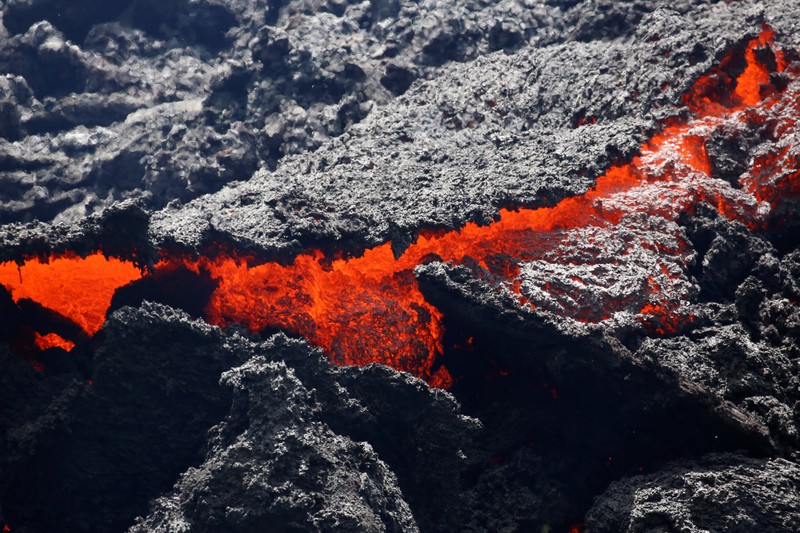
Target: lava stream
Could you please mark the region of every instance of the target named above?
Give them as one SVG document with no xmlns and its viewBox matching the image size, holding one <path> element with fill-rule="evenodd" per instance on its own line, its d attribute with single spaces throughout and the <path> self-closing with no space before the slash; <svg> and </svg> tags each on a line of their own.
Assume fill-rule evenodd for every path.
<svg viewBox="0 0 800 533">
<path fill-rule="evenodd" d="M 113 296 L 117 288 L 142 277 L 142 272 L 131 263 L 114 258 L 105 258 L 100 252 L 84 258 L 70 255 L 52 258 L 46 262 L 35 259 L 30 259 L 20 266 L 13 262 L 0 263 L 0 283 L 10 290 L 15 301 L 27 298 L 70 319 L 83 329 L 87 334 L 92 335 L 101 329 Z"/>
<path fill-rule="evenodd" d="M 270 262 L 252 265 L 231 253 L 199 258 L 165 256 L 155 269 L 185 268 L 210 276 L 217 284 L 204 311 L 208 322 L 219 325 L 242 324 L 254 332 L 275 328 L 292 332 L 321 347 L 337 364 L 360 365 L 377 362 L 413 373 L 435 386 L 447 387 L 452 379 L 444 367 L 433 370 L 436 357 L 443 352 L 442 313 L 425 300 L 412 270 L 431 259 L 467 265 L 502 290 L 510 291 L 525 304 L 576 320 L 596 322 L 621 313 L 636 315 L 662 333 L 675 330 L 688 316 L 685 308 L 694 288 L 685 272 L 694 255 L 676 221 L 702 201 L 714 206 L 722 215 L 755 228 L 762 226 L 776 205 L 788 196 L 800 194 L 800 156 L 789 140 L 796 132 L 796 119 L 800 114 L 799 83 L 780 93 L 771 82 L 771 74 L 787 72 L 787 60 L 771 45 L 773 34 L 768 28 L 746 45 L 742 72 L 732 72 L 733 52 L 708 74 L 697 81 L 683 99 L 692 114 L 688 120 L 668 125 L 642 145 L 639 155 L 628 164 L 611 167 L 585 195 L 564 199 L 552 208 L 500 210 L 500 220 L 484 227 L 470 222 L 458 230 L 441 233 L 424 233 L 398 258 L 394 257 L 390 242 L 368 250 L 359 258 L 327 258 L 318 250 L 298 255 L 290 266 Z M 76 322 L 90 335 L 100 328 L 115 289 L 141 276 L 132 265 L 97 254 L 84 258 L 54 258 L 47 264 L 32 259 L 18 270 L 17 264 L 0 264 L 0 282 L 10 290 L 15 300 L 28 297 Z M 738 187 L 714 177 L 704 143 L 716 129 L 751 121 L 760 124 L 773 120 L 778 153 L 760 153 Z M 52 338 L 39 346 L 59 344 Z"/>
</svg>

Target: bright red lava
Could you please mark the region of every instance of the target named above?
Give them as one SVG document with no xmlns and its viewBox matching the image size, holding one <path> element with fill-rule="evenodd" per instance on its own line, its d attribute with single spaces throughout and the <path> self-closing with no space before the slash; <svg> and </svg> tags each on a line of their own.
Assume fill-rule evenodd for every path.
<svg viewBox="0 0 800 533">
<path fill-rule="evenodd" d="M 55 333 L 49 333 L 45 335 L 41 335 L 35 332 L 34 335 L 34 342 L 40 350 L 45 350 L 50 348 L 57 347 L 70 352 L 74 347 L 75 343 L 64 338 Z"/>
<path fill-rule="evenodd" d="M 106 258 L 100 252 L 84 258 L 73 256 L 65 256 L 54 258 L 47 262 L 36 259 L 29 260 L 20 266 L 13 262 L 0 263 L 0 283 L 10 290 L 15 301 L 28 298 L 70 319 L 82 328 L 87 334 L 92 335 L 99 331 L 103 324 L 114 293 L 119 287 L 142 277 L 142 272 L 131 263 L 114 258 Z"/>
<path fill-rule="evenodd" d="M 772 85 L 770 75 L 788 70 L 783 54 L 771 46 L 773 32 L 767 28 L 744 49 L 745 69 L 732 75 L 733 52 L 694 84 L 683 99 L 692 114 L 686 121 L 670 123 L 647 141 L 629 164 L 611 167 L 586 194 L 564 199 L 552 208 L 500 210 L 500 220 L 484 227 L 470 222 L 458 230 L 437 233 L 421 232 L 417 240 L 396 260 L 388 242 L 351 259 L 330 258 L 315 250 L 299 255 L 290 266 L 270 262 L 253 265 L 230 253 L 198 258 L 164 257 L 155 269 L 182 267 L 209 274 L 218 284 L 205 310 L 208 322 L 223 326 L 239 323 L 256 332 L 272 327 L 301 335 L 324 350 L 335 363 L 345 365 L 385 364 L 421 377 L 433 386 L 448 387 L 452 381 L 446 367 L 433 371 L 435 359 L 443 351 L 443 314 L 425 300 L 413 272 L 415 267 L 431 260 L 467 265 L 524 305 L 583 322 L 594 322 L 632 315 L 658 333 L 674 332 L 689 319 L 688 308 L 694 289 L 685 272 L 694 255 L 676 221 L 702 201 L 715 207 L 724 216 L 755 228 L 763 226 L 779 201 L 800 193 L 800 155 L 789 139 L 795 133 L 800 107 L 797 83 L 782 93 Z M 78 323 L 90 335 L 100 329 L 115 289 L 142 276 L 132 264 L 96 254 L 85 257 L 52 258 L 49 264 L 30 259 L 19 272 L 15 263 L 0 264 L 0 283 L 10 289 L 15 300 L 30 298 Z M 704 143 L 714 131 L 749 124 L 769 124 L 780 152 L 759 154 L 742 180 L 742 189 L 714 177 Z"/>
</svg>

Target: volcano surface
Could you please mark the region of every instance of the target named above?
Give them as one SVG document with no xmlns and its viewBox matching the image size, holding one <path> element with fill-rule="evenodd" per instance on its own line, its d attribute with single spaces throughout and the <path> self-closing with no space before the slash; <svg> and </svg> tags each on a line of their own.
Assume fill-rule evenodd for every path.
<svg viewBox="0 0 800 533">
<path fill-rule="evenodd" d="M 5 531 L 520 531 L 794 531 L 800 520 L 800 218 L 800 2 L 394 2 L 223 0 L 82 2 L 66 7 L 52 0 L 11 0 L 2 5 L 0 67 L 0 521 Z"/>
</svg>

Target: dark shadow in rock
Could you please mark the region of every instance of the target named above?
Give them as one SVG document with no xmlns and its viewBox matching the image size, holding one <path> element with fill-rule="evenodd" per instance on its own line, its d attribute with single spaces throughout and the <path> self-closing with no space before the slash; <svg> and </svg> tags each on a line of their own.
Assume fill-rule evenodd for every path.
<svg viewBox="0 0 800 533">
<path fill-rule="evenodd" d="M 698 280 L 700 287 L 700 299 L 707 301 L 733 302 L 736 288 L 742 283 L 763 255 L 776 252 L 773 246 L 762 238 L 752 233 L 743 225 L 737 222 L 732 222 L 721 216 L 713 208 L 700 204 L 694 217 L 684 217 L 682 223 L 697 255 L 695 263 L 688 272 Z"/>
<path fill-rule="evenodd" d="M 15 304 L 9 292 L 4 286 L 0 285 L 0 318 L 0 344 L 7 345 L 14 353 L 31 353 L 35 351 L 35 346 L 33 342 L 33 330 L 26 319 L 23 312 L 17 304 Z"/>
<path fill-rule="evenodd" d="M 144 304 L 141 309 L 124 308 L 113 315 L 102 335 L 102 344 L 96 355 L 92 383 L 75 387 L 50 408 L 48 416 L 32 423 L 28 431 L 39 445 L 30 459 L 18 462 L 2 499 L 4 512 L 10 522 L 24 524 L 38 531 L 68 530 L 78 532 L 123 531 L 132 523 L 134 517 L 146 513 L 149 501 L 170 487 L 180 473 L 203 459 L 208 429 L 222 418 L 230 406 L 230 393 L 218 385 L 219 375 L 234 363 L 235 351 L 223 349 L 224 337 L 217 329 L 191 322 L 186 315 L 152 304 Z"/>
<path fill-rule="evenodd" d="M 424 294 L 445 314 L 445 353 L 441 360 L 456 379 L 451 391 L 461 403 L 465 414 L 479 418 L 485 426 L 476 446 L 494 451 L 496 463 L 501 464 L 526 448 L 542 458 L 547 476 L 564 487 L 567 522 L 580 519 L 595 495 L 611 481 L 643 471 L 650 472 L 680 457 L 698 457 L 713 451 L 745 450 L 758 455 L 770 451 L 770 441 L 760 430 L 719 411 L 714 398 L 682 389 L 676 376 L 665 370 L 635 361 L 622 345 L 597 333 L 570 335 L 535 317 L 496 309 L 479 296 L 467 297 L 435 275 L 436 265 L 417 270 Z M 449 270 L 455 278 L 464 281 L 457 267 Z M 472 280 L 472 288 L 480 295 L 479 283 Z"/>
<path fill-rule="evenodd" d="M 201 318 L 211 295 L 216 287 L 216 283 L 206 272 L 196 273 L 182 266 L 162 266 L 155 272 L 139 280 L 118 289 L 113 296 L 109 313 L 124 306 L 137 307 L 145 301 L 161 303 L 184 311 L 194 318 Z"/>
<path fill-rule="evenodd" d="M 24 33 L 33 23 L 46 19 L 63 32 L 68 39 L 75 43 L 81 43 L 86 35 L 93 25 L 112 20 L 117 16 L 130 4 L 132 0 L 82 0 L 78 2 L 66 2 L 59 0 L 12 0 L 7 3 L 4 13 L 3 23 L 12 34 Z"/>
<path fill-rule="evenodd" d="M 800 199 L 794 199 L 781 204 L 775 212 L 766 231 L 767 237 L 775 246 L 780 254 L 785 254 L 800 248 L 800 219 L 797 215 L 800 211 Z"/>
<path fill-rule="evenodd" d="M 390 63 L 386 65 L 384 75 L 380 78 L 380 83 L 396 95 L 401 95 L 405 93 L 411 85 L 417 76 L 411 67 Z"/>
</svg>

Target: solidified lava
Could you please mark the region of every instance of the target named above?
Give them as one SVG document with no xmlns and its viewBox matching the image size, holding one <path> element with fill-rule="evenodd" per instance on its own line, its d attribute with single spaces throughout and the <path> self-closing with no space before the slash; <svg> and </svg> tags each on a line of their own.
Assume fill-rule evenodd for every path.
<svg viewBox="0 0 800 533">
<path fill-rule="evenodd" d="M 396 259 L 390 242 L 368 250 L 359 258 L 328 257 L 316 250 L 298 255 L 290 266 L 271 262 L 253 265 L 233 253 L 196 258 L 165 255 L 155 269 L 184 268 L 207 275 L 217 283 L 205 308 L 206 320 L 216 325 L 242 324 L 254 332 L 277 328 L 301 335 L 322 348 L 337 364 L 360 365 L 377 362 L 413 373 L 435 386 L 448 387 L 452 380 L 446 368 L 434 369 L 437 356 L 443 351 L 442 313 L 423 298 L 413 271 L 416 266 L 432 260 L 468 265 L 481 277 L 518 298 L 522 304 L 585 322 L 606 320 L 621 312 L 636 316 L 658 333 L 675 332 L 690 317 L 687 306 L 693 291 L 685 273 L 694 255 L 676 221 L 700 202 L 708 203 L 729 219 L 741 222 L 753 229 L 763 227 L 780 201 L 800 193 L 800 157 L 788 139 L 795 130 L 800 104 L 796 98 L 784 99 L 772 76 L 794 77 L 782 52 L 772 47 L 772 31 L 767 27 L 740 52 L 732 51 L 716 68 L 698 80 L 683 98 L 691 113 L 688 119 L 667 123 L 641 147 L 639 154 L 628 164 L 613 166 L 583 195 L 564 199 L 552 208 L 501 210 L 498 222 L 483 227 L 471 222 L 458 230 L 438 233 L 424 232 Z M 31 259 L 19 268 L 13 263 L 0 264 L 0 282 L 11 291 L 16 302 L 27 297 L 73 320 L 89 335 L 99 331 L 115 290 L 143 276 L 132 264 L 97 253 L 86 257 L 54 257 L 48 262 Z M 758 155 L 738 187 L 714 176 L 704 142 L 714 130 L 739 122 L 768 123 L 781 151 Z M 579 268 L 566 284 L 532 280 L 520 283 L 520 263 L 558 263 Z M 624 278 L 630 261 L 647 269 L 646 276 L 619 293 L 598 289 L 596 279 Z M 603 234 L 623 235 L 619 261 L 601 254 Z M 57 346 L 70 350 L 71 341 L 46 335 L 36 339 L 41 348 Z"/>
</svg>

